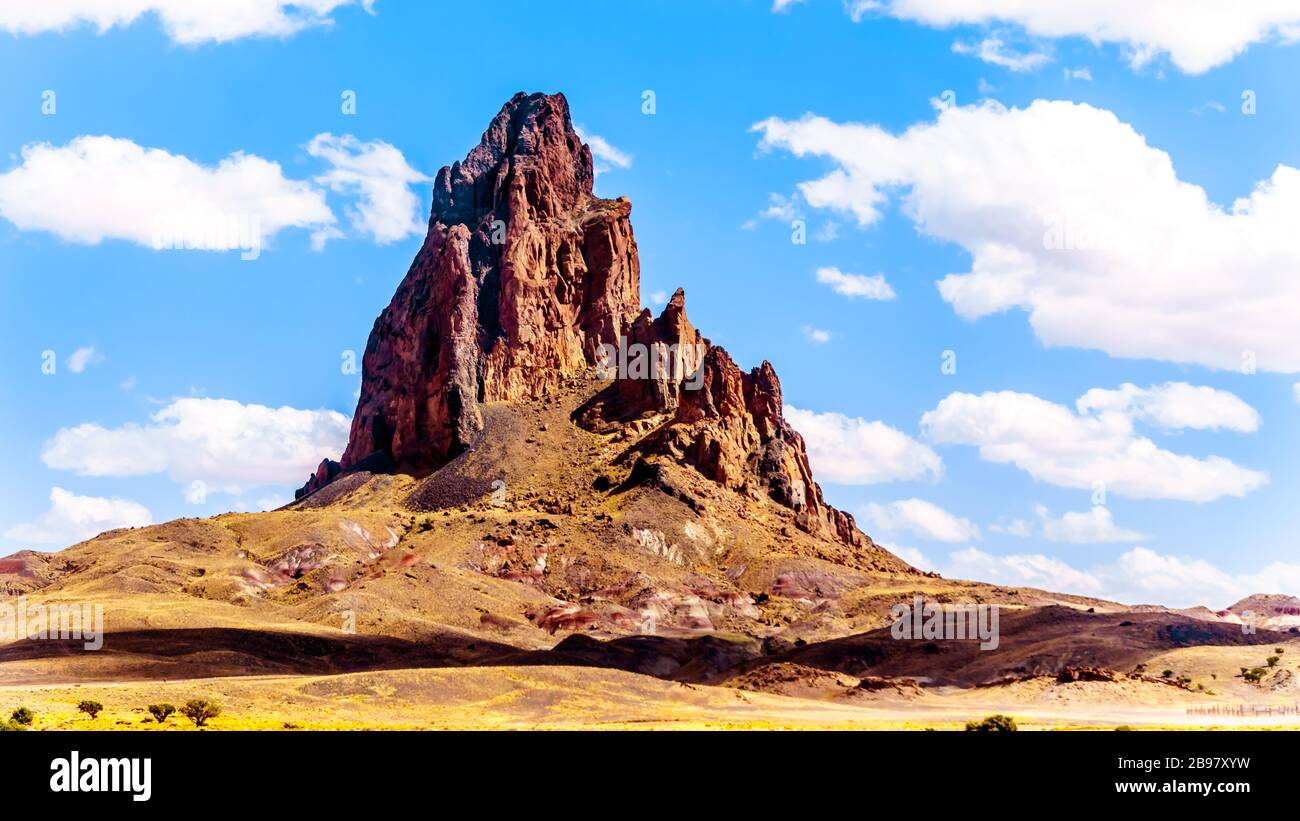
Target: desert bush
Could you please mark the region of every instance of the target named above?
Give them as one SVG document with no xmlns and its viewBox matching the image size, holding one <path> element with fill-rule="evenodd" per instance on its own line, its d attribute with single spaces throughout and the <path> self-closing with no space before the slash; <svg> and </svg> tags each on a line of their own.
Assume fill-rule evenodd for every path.
<svg viewBox="0 0 1300 821">
<path fill-rule="evenodd" d="M 96 718 L 99 712 L 103 711 L 103 706 L 100 702 L 89 700 L 82 700 L 77 706 L 78 710 L 89 715 L 91 719 Z"/>
<path fill-rule="evenodd" d="M 998 714 L 993 714 L 980 721 L 971 721 L 966 724 L 965 731 L 986 732 L 1014 731 L 1018 729 L 1014 719 L 1009 716 Z"/>
<path fill-rule="evenodd" d="M 157 723 L 165 723 L 170 716 L 176 712 L 176 708 L 169 703 L 159 703 L 150 705 L 146 708 L 154 718 Z"/>
<path fill-rule="evenodd" d="M 15 723 L 20 725 L 27 726 L 31 725 L 34 717 L 32 711 L 23 705 L 12 712 L 10 720 Z"/>
<path fill-rule="evenodd" d="M 187 702 L 180 712 L 194 723 L 196 727 L 204 727 L 207 721 L 220 715 L 220 708 L 218 704 L 204 699 L 194 699 Z"/>
<path fill-rule="evenodd" d="M 1271 656 L 1266 659 L 1267 666 L 1270 668 L 1276 667 L 1277 663 L 1281 660 L 1277 655 Z"/>
</svg>

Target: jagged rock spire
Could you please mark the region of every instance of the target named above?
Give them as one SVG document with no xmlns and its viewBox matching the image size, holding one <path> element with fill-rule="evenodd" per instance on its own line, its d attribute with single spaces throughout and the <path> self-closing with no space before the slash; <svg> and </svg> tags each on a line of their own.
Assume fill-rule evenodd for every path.
<svg viewBox="0 0 1300 821">
<path fill-rule="evenodd" d="M 603 433 L 633 420 L 658 419 L 661 423 L 628 451 L 646 458 L 670 458 L 731 489 L 767 497 L 795 511 L 798 525 L 814 533 L 826 528 L 852 544 L 861 539 L 850 517 L 826 506 L 812 478 L 803 442 L 782 417 L 780 383 L 769 363 L 744 374 L 722 348 L 710 345 L 686 319 L 684 291 L 678 290 L 658 318 L 640 307 L 638 257 L 627 198 L 607 200 L 594 197 L 592 155 L 575 132 L 564 95 L 519 94 L 507 102 L 463 161 L 441 169 L 435 179 L 428 235 L 392 300 L 376 320 L 364 354 L 361 391 L 347 448 L 338 464 L 327 459 L 298 495 L 305 495 L 351 470 L 431 472 L 470 446 L 482 426 L 480 402 L 529 400 L 549 394 L 577 373 L 594 369 L 601 357 L 636 345 L 680 353 L 683 368 L 667 373 L 623 374 L 573 417 L 586 428 Z"/>
</svg>

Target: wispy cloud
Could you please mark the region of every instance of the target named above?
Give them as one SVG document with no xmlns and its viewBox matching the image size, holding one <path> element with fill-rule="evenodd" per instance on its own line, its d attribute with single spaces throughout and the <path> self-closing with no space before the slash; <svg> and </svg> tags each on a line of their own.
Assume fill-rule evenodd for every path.
<svg viewBox="0 0 1300 821">
<path fill-rule="evenodd" d="M 1051 57 L 1047 53 L 1039 51 L 1019 52 L 1012 49 L 999 36 L 988 36 L 974 45 L 959 41 L 953 43 L 952 49 L 955 53 L 973 56 L 985 62 L 1002 67 L 1014 72 L 1028 72 L 1036 70 L 1051 61 Z"/>
<path fill-rule="evenodd" d="M 607 172 L 612 168 L 627 169 L 632 166 L 633 158 L 631 154 L 617 148 L 602 136 L 587 131 L 583 126 L 575 124 L 575 130 L 578 134 L 580 139 L 590 147 L 595 163 L 595 170 L 597 174 Z"/>
<path fill-rule="evenodd" d="M 818 345 L 828 343 L 831 339 L 831 335 L 828 331 L 808 325 L 803 325 L 801 330 L 806 339 L 811 342 Z"/>
<path fill-rule="evenodd" d="M 97 352 L 94 347 L 81 347 L 76 350 L 66 358 L 65 362 L 67 369 L 73 373 L 82 373 L 89 365 L 103 360 L 103 356 Z"/>
<path fill-rule="evenodd" d="M 852 299 L 856 298 L 886 301 L 894 299 L 896 295 L 892 288 L 881 274 L 868 275 L 845 273 L 833 265 L 817 269 L 815 276 L 819 283 L 829 286 L 834 292 Z"/>
</svg>

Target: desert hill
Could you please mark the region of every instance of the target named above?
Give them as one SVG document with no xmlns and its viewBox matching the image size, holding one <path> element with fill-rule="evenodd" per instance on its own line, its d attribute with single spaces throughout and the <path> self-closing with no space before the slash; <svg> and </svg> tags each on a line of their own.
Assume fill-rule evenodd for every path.
<svg viewBox="0 0 1300 821">
<path fill-rule="evenodd" d="M 565 691 L 598 724 L 603 682 L 646 693 L 662 710 L 725 723 L 728 705 L 782 725 L 871 723 L 851 705 L 888 699 L 931 706 L 940 691 L 1015 688 L 1019 698 L 1079 691 L 1183 702 L 1207 697 L 1139 672 L 1179 653 L 1206 681 L 1226 679 L 1290 641 L 1294 603 L 1259 596 L 1201 618 L 1070 595 L 944 579 L 917 570 L 871 541 L 848 515 L 827 504 L 812 474 L 803 440 L 783 417 L 780 380 L 768 362 L 746 371 L 690 324 L 680 289 L 656 315 L 642 306 L 630 201 L 595 197 L 591 153 L 575 133 L 563 95 L 516 95 L 501 109 L 475 149 L 436 176 L 428 236 L 367 341 L 360 396 L 345 453 L 322 462 L 292 503 L 275 512 L 230 514 L 108 532 L 57 553 L 22 552 L 0 561 L 0 594 L 34 603 L 95 602 L 105 606 L 105 649 L 83 653 L 76 641 L 22 640 L 0 645 L 0 694 L 57 693 L 78 684 L 100 687 L 109 707 L 153 681 L 190 682 L 265 710 L 273 692 L 316 704 L 308 694 L 402 691 L 449 726 L 472 722 L 476 692 L 502 709 L 501 727 L 545 721 L 546 710 L 526 697 L 527 721 L 500 705 L 526 681 Z M 889 637 L 890 607 L 917 597 L 949 604 L 997 604 L 1005 609 L 1000 649 L 981 653 L 969 642 L 906 642 Z M 850 694 L 829 713 L 779 707 L 780 695 L 749 696 L 755 690 L 817 699 Z M 382 719 L 329 703 L 363 726 L 412 725 L 385 695 Z M 1234 623 L 1247 608 L 1269 620 L 1254 634 Z M 689 698 L 660 681 L 629 683 L 647 677 L 697 686 Z M 1077 669 L 1121 672 L 1075 677 Z"/>
</svg>

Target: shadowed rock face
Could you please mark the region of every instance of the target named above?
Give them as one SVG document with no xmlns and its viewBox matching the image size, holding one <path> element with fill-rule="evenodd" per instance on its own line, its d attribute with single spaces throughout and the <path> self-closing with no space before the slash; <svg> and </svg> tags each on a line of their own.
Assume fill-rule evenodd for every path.
<svg viewBox="0 0 1300 821">
<path fill-rule="evenodd" d="M 429 232 L 405 279 L 373 327 L 364 356 L 361 392 L 346 451 L 338 463 L 327 459 L 298 494 L 301 498 L 355 469 L 428 473 L 470 447 L 483 426 L 479 403 L 529 400 L 546 396 L 578 374 L 592 371 L 608 350 L 632 345 L 681 351 L 683 367 L 667 374 L 620 376 L 573 416 L 578 425 L 603 434 L 631 425 L 650 431 L 628 455 L 673 459 L 734 490 L 767 497 L 797 511 L 796 522 L 808 532 L 828 532 L 852 544 L 861 541 L 851 517 L 827 507 L 811 475 L 802 439 L 782 418 L 780 383 L 769 363 L 744 374 L 720 347 L 711 346 L 686 319 L 684 293 L 679 289 L 658 318 L 640 307 L 638 257 L 627 198 L 607 200 L 594 197 L 592 155 L 575 132 L 564 96 L 519 93 L 502 108 L 465 160 L 441 169 L 435 178 Z"/>
</svg>

